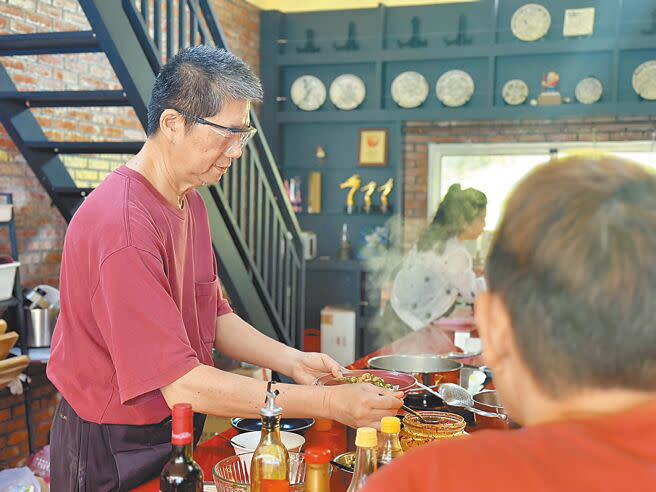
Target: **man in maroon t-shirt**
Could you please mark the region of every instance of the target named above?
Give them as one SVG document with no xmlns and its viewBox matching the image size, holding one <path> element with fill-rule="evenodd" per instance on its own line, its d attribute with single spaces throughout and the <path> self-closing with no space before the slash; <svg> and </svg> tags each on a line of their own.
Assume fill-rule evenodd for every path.
<svg viewBox="0 0 656 492">
<path fill-rule="evenodd" d="M 614 157 L 592 155 L 569 158 L 543 165 L 522 181 L 509 199 L 487 261 L 488 290 L 476 302 L 476 320 L 483 343 L 485 360 L 493 371 L 497 390 L 509 415 L 525 427 L 517 431 L 478 431 L 469 436 L 417 448 L 372 476 L 364 489 L 368 492 L 470 491 L 501 492 L 607 492 L 656 490 L 656 314 L 656 177 L 651 171 Z"/>
<path fill-rule="evenodd" d="M 309 386 L 321 373 L 339 374 L 339 364 L 323 354 L 304 353 L 268 338 L 234 314 L 221 293 L 205 206 L 195 188 L 218 183 L 255 132 L 249 123 L 250 103 L 263 97 L 260 82 L 243 61 L 228 52 L 205 46 L 184 49 L 162 69 L 156 80 L 148 110 L 147 140 L 140 152 L 112 174 L 86 199 L 71 221 L 65 240 L 61 274 L 61 312 L 55 332 L 47 375 L 64 397 L 54 417 L 51 435 L 51 467 L 52 489 L 58 492 L 127 490 L 159 473 L 170 451 L 170 408 L 177 402 L 189 402 L 198 414 L 256 417 L 263 400 L 266 383 L 213 368 L 212 348 L 236 359 L 271 368 L 294 379 L 302 385 L 278 385 L 280 403 L 288 417 L 327 417 L 354 426 L 376 424 L 382 416 L 395 414 L 401 403 L 400 394 L 365 384 L 330 387 Z"/>
</svg>

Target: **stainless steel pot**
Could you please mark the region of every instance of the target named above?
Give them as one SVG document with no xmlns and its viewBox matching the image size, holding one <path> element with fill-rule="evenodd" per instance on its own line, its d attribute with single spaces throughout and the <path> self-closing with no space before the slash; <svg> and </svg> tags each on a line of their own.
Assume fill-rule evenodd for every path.
<svg viewBox="0 0 656 492">
<path fill-rule="evenodd" d="M 26 309 L 27 316 L 28 334 L 27 340 L 28 346 L 34 348 L 45 347 L 49 347 L 51 342 L 52 336 L 60 309 L 52 308 L 44 309 L 40 308 Z"/>
<path fill-rule="evenodd" d="M 458 384 L 460 383 L 460 371 L 463 366 L 462 363 L 439 356 L 427 354 L 425 355 L 385 355 L 371 358 L 368 362 L 369 368 L 390 370 L 410 374 L 414 376 L 418 381 L 432 388 L 447 382 Z"/>
<path fill-rule="evenodd" d="M 498 399 L 496 391 L 492 390 L 485 390 L 473 396 L 474 404 L 475 408 L 488 412 L 501 414 L 505 414 L 504 407 Z M 503 420 L 498 418 L 484 416 L 476 414 L 474 416 L 477 426 L 481 428 L 508 429 L 510 426 L 510 419 Z"/>
</svg>

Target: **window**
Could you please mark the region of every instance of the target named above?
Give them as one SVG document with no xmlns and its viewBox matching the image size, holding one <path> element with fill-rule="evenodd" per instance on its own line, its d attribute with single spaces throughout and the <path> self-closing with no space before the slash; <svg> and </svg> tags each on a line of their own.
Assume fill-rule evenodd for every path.
<svg viewBox="0 0 656 492">
<path fill-rule="evenodd" d="M 552 155 L 563 156 L 591 149 L 602 152 L 608 152 L 640 163 L 656 169 L 656 146 L 654 142 L 617 142 L 577 143 L 511 144 L 469 144 L 447 145 L 432 144 L 429 148 L 428 218 L 432 219 L 442 198 L 452 184 L 460 183 L 463 188 L 473 187 L 482 191 L 487 195 L 488 201 L 486 224 L 486 232 L 477 243 L 468 245 L 472 254 L 484 257 L 491 234 L 497 227 L 506 199 L 519 181 L 535 167 L 549 160 Z"/>
</svg>

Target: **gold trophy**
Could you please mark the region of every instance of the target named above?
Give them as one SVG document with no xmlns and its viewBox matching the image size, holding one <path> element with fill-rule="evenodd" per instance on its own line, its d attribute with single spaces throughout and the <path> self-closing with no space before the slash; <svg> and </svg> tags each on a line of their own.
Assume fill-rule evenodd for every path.
<svg viewBox="0 0 656 492">
<path fill-rule="evenodd" d="M 376 191 L 377 185 L 375 181 L 370 181 L 361 189 L 364 194 L 364 212 L 368 215 L 371 211 L 371 195 Z"/>
<path fill-rule="evenodd" d="M 347 180 L 340 184 L 340 189 L 351 188 L 347 196 L 346 205 L 346 210 L 347 214 L 352 214 L 355 210 L 355 206 L 354 195 L 359 189 L 361 185 L 361 179 L 358 174 L 354 174 Z"/>
<path fill-rule="evenodd" d="M 391 192 L 393 188 L 394 182 L 392 178 L 389 178 L 378 190 L 381 196 L 381 213 L 385 214 L 389 212 L 389 207 L 388 196 Z"/>
</svg>

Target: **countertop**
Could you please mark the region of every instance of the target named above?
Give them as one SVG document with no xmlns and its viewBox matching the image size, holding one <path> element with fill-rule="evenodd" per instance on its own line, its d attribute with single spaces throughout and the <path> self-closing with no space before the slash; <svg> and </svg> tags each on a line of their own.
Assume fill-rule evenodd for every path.
<svg viewBox="0 0 656 492">
<path fill-rule="evenodd" d="M 367 362 L 371 357 L 388 354 L 443 354 L 455 350 L 452 341 L 454 328 L 460 331 L 472 331 L 474 326 L 469 325 L 455 327 L 443 326 L 432 326 L 410 334 L 403 338 L 373 353 L 368 355 L 348 366 L 349 369 L 359 369 L 367 367 Z M 220 460 L 234 454 L 233 448 L 224 438 L 229 439 L 238 433 L 233 429 L 229 429 L 203 443 L 197 447 L 194 453 L 194 458 L 203 470 L 206 482 L 212 482 L 212 467 Z M 353 449 L 354 431 L 341 424 L 335 422 L 332 428 L 339 431 L 344 436 L 345 448 Z M 345 492 L 348 484 L 344 484 L 344 473 L 338 472 L 333 474 L 331 481 L 331 492 Z M 157 478 L 133 490 L 133 492 L 159 492 L 159 482 Z M 461 360 L 467 364 L 478 365 L 482 363 L 479 357 Z M 306 436 L 306 448 L 313 445 L 312 433 Z"/>
</svg>

